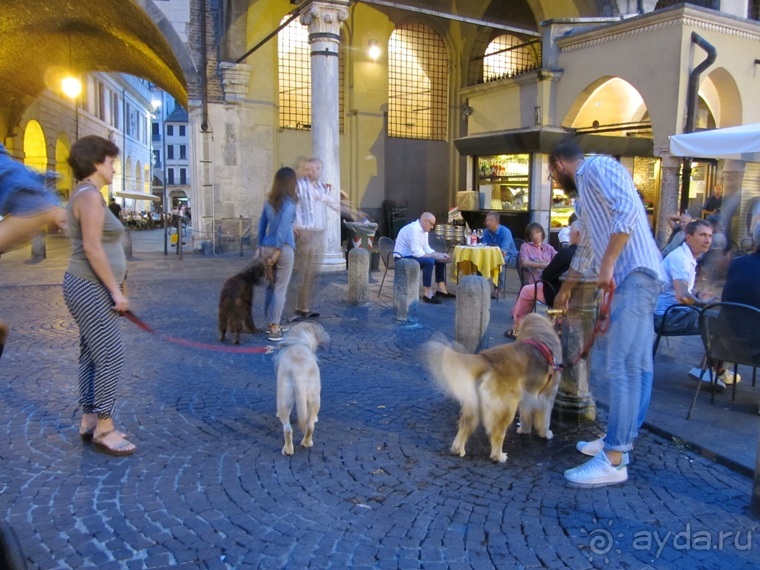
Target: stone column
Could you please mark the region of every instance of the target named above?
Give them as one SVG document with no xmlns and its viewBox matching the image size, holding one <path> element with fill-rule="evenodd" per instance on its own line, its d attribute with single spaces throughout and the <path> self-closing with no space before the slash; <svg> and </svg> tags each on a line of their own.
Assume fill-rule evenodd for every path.
<svg viewBox="0 0 760 570">
<path fill-rule="evenodd" d="M 323 0 L 314 2 L 301 18 L 302 24 L 308 26 L 311 51 L 311 64 L 312 144 L 313 154 L 322 160 L 324 165 L 321 180 L 331 188 L 332 197 L 336 200 L 340 200 L 339 98 L 339 66 L 338 53 L 340 42 L 340 30 L 342 23 L 348 19 L 348 0 Z M 339 271 L 345 269 L 345 260 L 340 245 L 340 214 L 328 208 L 327 227 L 325 233 L 325 245 L 323 258 L 320 264 L 320 271 Z"/>
<path fill-rule="evenodd" d="M 483 347 L 483 340 L 490 321 L 490 312 L 492 283 L 484 277 L 475 275 L 467 275 L 460 280 L 457 291 L 455 319 L 455 340 L 469 352 L 474 353 Z"/>
<path fill-rule="evenodd" d="M 582 359 L 575 366 L 570 365 L 578 356 L 586 345 L 593 332 L 595 317 L 596 278 L 581 279 L 573 289 L 567 314 L 563 316 L 561 339 L 563 351 L 563 368 L 559 391 L 554 403 L 553 416 L 559 421 L 566 424 L 578 424 L 595 421 L 596 417 L 596 405 L 589 385 L 590 358 Z"/>
<path fill-rule="evenodd" d="M 549 172 L 548 163 L 548 155 L 540 153 L 534 153 L 532 157 L 530 185 L 530 190 L 529 205 L 531 213 L 531 222 L 535 222 L 540 224 L 545 228 L 546 234 L 546 242 L 549 242 L 550 217 L 552 200 L 552 191 L 550 183 L 548 181 Z"/>
<path fill-rule="evenodd" d="M 348 290 L 347 299 L 349 304 L 355 306 L 366 305 L 369 301 L 369 276 L 370 254 L 369 249 L 359 248 L 353 248 L 348 255 Z"/>
<path fill-rule="evenodd" d="M 415 259 L 405 258 L 395 261 L 395 266 L 393 286 L 394 314 L 395 321 L 410 322 L 415 322 L 417 306 L 419 301 L 419 295 L 420 265 Z"/>
<path fill-rule="evenodd" d="M 46 259 L 46 236 L 44 232 L 42 232 L 34 236 L 31 241 L 31 255 L 32 259 Z"/>
<path fill-rule="evenodd" d="M 655 146 L 654 154 L 661 159 L 660 170 L 660 185 L 659 200 L 657 205 L 656 224 L 656 240 L 658 247 L 662 248 L 669 238 L 671 231 L 667 220 L 668 216 L 679 212 L 679 188 L 681 164 L 682 160 L 671 155 L 668 146 Z"/>
<path fill-rule="evenodd" d="M 741 212 L 742 191 L 746 162 L 736 160 L 724 160 L 722 173 L 723 187 L 723 198 L 721 210 L 721 222 L 726 228 L 727 237 L 738 244 L 746 233 L 746 212 Z"/>
<path fill-rule="evenodd" d="M 222 62 L 218 65 L 221 72 L 225 102 L 229 104 L 237 104 L 245 100 L 247 96 L 252 69 L 251 65 L 228 62 Z"/>
</svg>

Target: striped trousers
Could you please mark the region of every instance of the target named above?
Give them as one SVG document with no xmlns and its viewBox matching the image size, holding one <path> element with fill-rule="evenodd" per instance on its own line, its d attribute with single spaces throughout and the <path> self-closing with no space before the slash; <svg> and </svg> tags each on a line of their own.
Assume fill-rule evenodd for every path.
<svg viewBox="0 0 760 570">
<path fill-rule="evenodd" d="M 109 419 L 112 415 L 115 404 L 117 383 L 124 364 L 125 349 L 117 313 L 112 310 L 113 302 L 109 292 L 101 282 L 81 279 L 66 272 L 63 283 L 63 294 L 66 304 L 80 330 L 79 380 L 80 404 L 84 414 L 96 413 L 99 419 Z"/>
</svg>

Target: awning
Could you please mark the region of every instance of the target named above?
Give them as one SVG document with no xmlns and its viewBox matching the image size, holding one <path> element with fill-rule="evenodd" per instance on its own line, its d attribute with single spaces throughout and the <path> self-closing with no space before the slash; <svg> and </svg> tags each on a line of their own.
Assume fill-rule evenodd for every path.
<svg viewBox="0 0 760 570">
<path fill-rule="evenodd" d="M 138 192 L 126 191 L 115 191 L 113 194 L 115 197 L 138 200 L 157 201 L 161 201 L 160 197 L 150 194 Z"/>
<path fill-rule="evenodd" d="M 671 154 L 682 157 L 699 158 L 732 159 L 753 162 L 760 162 L 760 124 L 751 124 L 740 126 L 670 136 L 670 146 Z"/>
<path fill-rule="evenodd" d="M 653 156 L 653 139 L 634 137 L 625 137 L 585 134 L 576 134 L 571 130 L 549 127 L 534 127 L 526 129 L 514 129 L 467 136 L 454 141 L 455 146 L 462 155 L 477 156 L 500 154 L 512 154 L 534 152 L 549 154 L 559 143 L 570 141 L 577 143 L 585 153 L 607 154 L 617 156 Z"/>
</svg>

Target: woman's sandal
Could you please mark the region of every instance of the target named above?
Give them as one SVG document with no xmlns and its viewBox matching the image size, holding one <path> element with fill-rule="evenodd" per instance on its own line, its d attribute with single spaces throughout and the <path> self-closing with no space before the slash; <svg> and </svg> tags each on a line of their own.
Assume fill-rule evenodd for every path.
<svg viewBox="0 0 760 570">
<path fill-rule="evenodd" d="M 514 329 L 510 329 L 506 331 L 505 330 L 504 336 L 508 338 L 515 339 L 517 338 L 517 331 Z"/>
<path fill-rule="evenodd" d="M 127 456 L 133 454 L 137 449 L 134 445 L 125 438 L 123 434 L 115 429 L 113 429 L 95 436 L 93 433 L 92 441 L 93 445 L 97 451 L 115 456 Z M 113 447 L 111 447 L 101 442 L 112 433 L 117 433 L 123 438 L 118 444 Z"/>
</svg>

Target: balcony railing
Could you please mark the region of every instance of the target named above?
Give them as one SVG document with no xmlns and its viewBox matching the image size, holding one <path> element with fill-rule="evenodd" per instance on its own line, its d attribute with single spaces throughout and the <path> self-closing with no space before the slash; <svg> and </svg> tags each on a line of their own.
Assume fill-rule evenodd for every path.
<svg viewBox="0 0 760 570">
<path fill-rule="evenodd" d="M 491 53 L 473 58 L 471 63 L 478 67 L 477 63 L 482 63 L 482 72 L 474 83 L 486 83 L 512 77 L 541 68 L 542 60 L 542 40 L 537 38 L 523 43 L 505 48 Z"/>
</svg>

